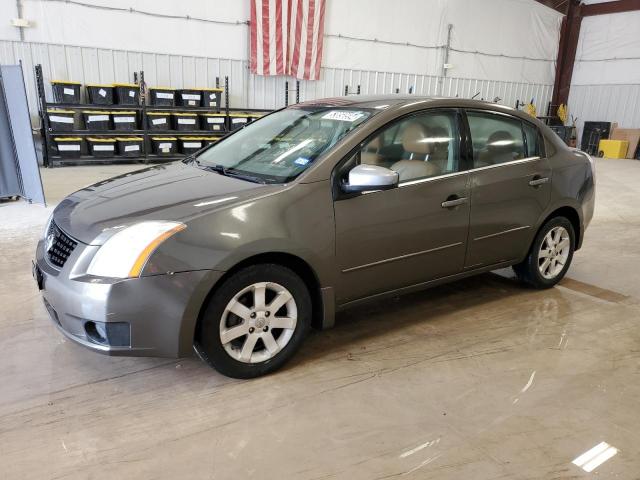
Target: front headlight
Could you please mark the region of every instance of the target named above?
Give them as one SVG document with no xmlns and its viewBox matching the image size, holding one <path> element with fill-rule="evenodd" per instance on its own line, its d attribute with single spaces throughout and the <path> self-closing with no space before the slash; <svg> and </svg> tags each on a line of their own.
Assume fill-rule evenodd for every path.
<svg viewBox="0 0 640 480">
<path fill-rule="evenodd" d="M 160 221 L 144 221 L 123 229 L 112 236 L 100 247 L 90 263 L 86 273 L 92 275 L 105 277 L 124 278 L 139 277 L 145 264 L 150 256 L 159 245 L 174 234 L 186 228 L 184 224 L 176 222 Z"/>
</svg>

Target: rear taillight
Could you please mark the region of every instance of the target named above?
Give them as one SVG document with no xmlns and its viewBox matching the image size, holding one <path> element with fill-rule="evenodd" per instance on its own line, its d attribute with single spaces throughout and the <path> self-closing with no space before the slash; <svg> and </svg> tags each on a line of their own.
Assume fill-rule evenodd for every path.
<svg viewBox="0 0 640 480">
<path fill-rule="evenodd" d="M 595 185 L 596 171 L 595 166 L 595 162 L 594 158 L 590 155 L 586 153 L 583 152 L 583 153 L 587 158 L 590 164 L 592 175 L 594 185 Z"/>
<path fill-rule="evenodd" d="M 571 148 L 571 149 L 574 154 L 574 155 L 586 157 L 589 163 L 592 175 L 592 177 L 594 185 L 595 185 L 596 172 L 595 164 L 595 160 L 592 156 L 585 152 L 576 148 Z"/>
</svg>

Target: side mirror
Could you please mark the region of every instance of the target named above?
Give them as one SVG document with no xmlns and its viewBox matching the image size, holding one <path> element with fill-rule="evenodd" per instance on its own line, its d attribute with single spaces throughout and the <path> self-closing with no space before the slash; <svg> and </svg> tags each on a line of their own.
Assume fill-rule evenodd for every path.
<svg viewBox="0 0 640 480">
<path fill-rule="evenodd" d="M 369 165 L 361 164 L 350 170 L 348 176 L 348 183 L 342 185 L 343 192 L 352 193 L 391 189 L 396 187 L 399 182 L 399 177 L 398 173 L 387 168 L 375 165 Z"/>
</svg>

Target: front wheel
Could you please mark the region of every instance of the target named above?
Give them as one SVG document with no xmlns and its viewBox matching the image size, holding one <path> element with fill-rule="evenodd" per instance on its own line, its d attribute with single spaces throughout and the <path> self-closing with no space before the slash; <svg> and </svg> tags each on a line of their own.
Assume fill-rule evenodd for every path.
<svg viewBox="0 0 640 480">
<path fill-rule="evenodd" d="M 208 304 L 200 321 L 196 336 L 195 347 L 201 357 L 222 374 L 235 378 L 252 378 L 269 373 L 281 367 L 295 352 L 300 346 L 309 329 L 311 322 L 311 299 L 307 287 L 300 277 L 288 268 L 273 264 L 261 264 L 248 267 L 233 274 L 215 291 Z"/>
<path fill-rule="evenodd" d="M 572 223 L 565 217 L 555 217 L 548 221 L 540 230 L 536 236 L 526 259 L 521 263 L 512 267 L 520 279 L 536 288 L 549 288 L 554 286 L 564 277 L 571 263 L 575 247 L 575 234 Z"/>
</svg>

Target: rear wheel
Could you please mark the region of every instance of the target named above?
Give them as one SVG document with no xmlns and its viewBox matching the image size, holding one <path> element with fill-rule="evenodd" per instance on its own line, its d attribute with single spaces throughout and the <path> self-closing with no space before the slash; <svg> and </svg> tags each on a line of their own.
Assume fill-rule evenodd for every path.
<svg viewBox="0 0 640 480">
<path fill-rule="evenodd" d="M 195 344 L 197 350 L 201 357 L 217 370 L 225 375 L 236 378 L 252 378 L 269 373 L 281 367 L 298 349 L 307 333 L 311 323 L 311 298 L 305 284 L 300 277 L 288 268 L 273 264 L 262 264 L 248 267 L 233 274 L 218 288 L 208 303 L 200 322 Z"/>
<path fill-rule="evenodd" d="M 523 281 L 537 288 L 549 288 L 554 286 L 564 277 L 571 263 L 575 246 L 575 234 L 572 223 L 565 217 L 560 216 L 551 219 L 540 229 L 525 260 L 521 263 L 513 267 L 518 277 Z"/>
</svg>

